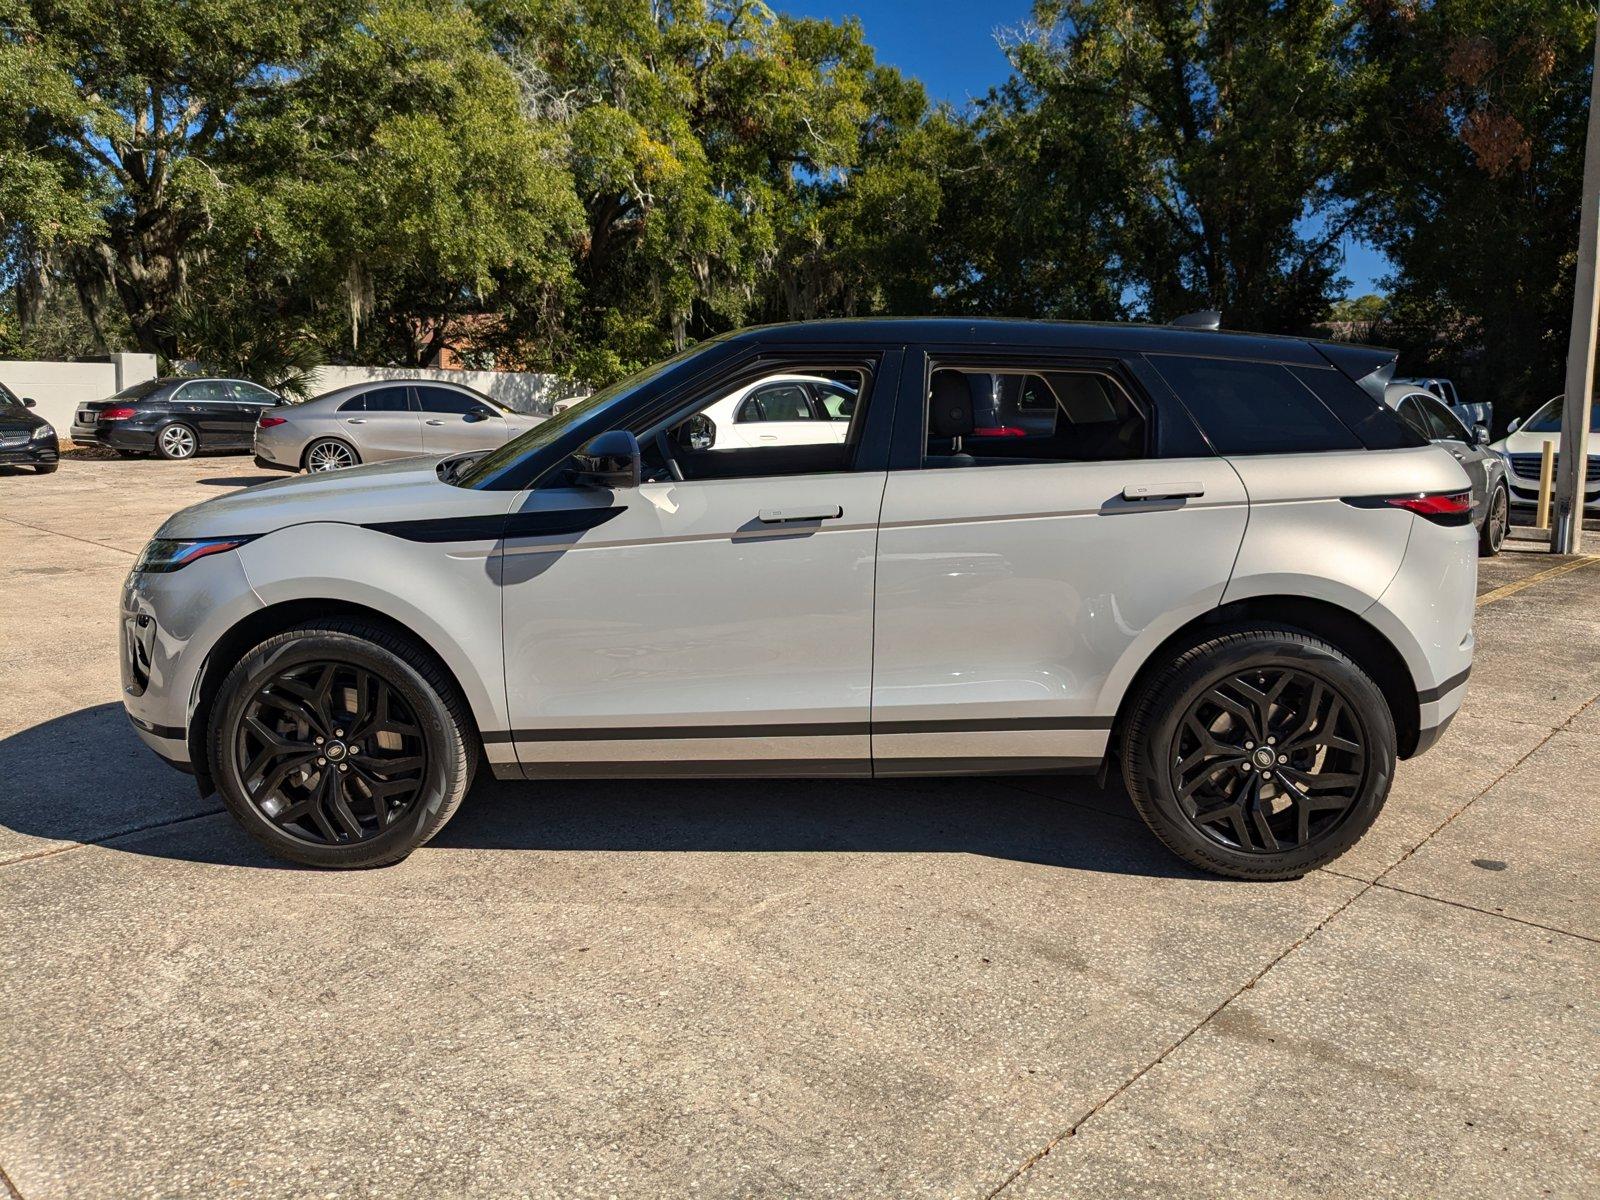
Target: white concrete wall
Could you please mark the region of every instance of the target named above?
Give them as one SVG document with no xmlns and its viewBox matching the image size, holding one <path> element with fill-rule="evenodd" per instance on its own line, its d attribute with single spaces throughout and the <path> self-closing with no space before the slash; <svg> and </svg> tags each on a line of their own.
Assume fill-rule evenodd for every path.
<svg viewBox="0 0 1600 1200">
<path fill-rule="evenodd" d="M 61 436 L 68 433 L 78 403 L 107 398 L 123 388 L 155 376 L 157 365 L 155 355 L 127 353 L 108 356 L 110 361 L 68 362 L 13 360 L 0 360 L 0 380 L 20 397 L 35 399 L 35 412 L 50 422 Z"/>
<path fill-rule="evenodd" d="M 319 394 L 353 384 L 386 379 L 427 379 L 460 384 L 484 393 L 517 411 L 531 413 L 548 413 L 553 402 L 587 395 L 589 389 L 548 374 L 492 371 L 344 366 L 325 366 L 314 372 L 312 394 Z"/>
</svg>

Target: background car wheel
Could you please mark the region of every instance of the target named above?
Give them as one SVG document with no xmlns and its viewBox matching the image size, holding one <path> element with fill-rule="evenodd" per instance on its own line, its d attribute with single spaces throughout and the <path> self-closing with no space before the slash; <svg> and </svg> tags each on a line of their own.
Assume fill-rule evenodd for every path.
<svg viewBox="0 0 1600 1200">
<path fill-rule="evenodd" d="M 359 465 L 360 457 L 353 447 L 341 440 L 329 438 L 316 441 L 309 446 L 304 457 L 305 469 L 309 472 L 316 473 L 347 468 Z"/>
<path fill-rule="evenodd" d="M 1496 486 L 1480 534 L 1480 556 L 1495 556 L 1500 552 L 1509 529 L 1510 519 L 1510 502 L 1508 488 L 1504 483 Z"/>
<path fill-rule="evenodd" d="M 355 621 L 332 621 L 303 626 L 272 637 L 251 650 L 228 674 L 213 705 L 209 736 L 212 772 L 226 805 L 248 832 L 276 855 L 311 866 L 349 868 L 377 866 L 398 861 L 434 836 L 454 813 L 471 784 L 477 757 L 476 737 L 464 703 L 439 664 L 412 643 L 384 630 Z"/>
<path fill-rule="evenodd" d="M 1295 629 L 1263 627 L 1220 635 L 1195 647 L 1147 681 L 1136 698 L 1121 746 L 1125 780 L 1135 808 L 1167 847 L 1192 864 L 1233 878 L 1292 879 L 1339 856 L 1362 836 L 1379 813 L 1392 783 L 1396 738 L 1389 707 L 1373 681 L 1336 647 Z"/>
<path fill-rule="evenodd" d="M 162 429 L 157 436 L 156 444 L 157 453 L 163 458 L 169 460 L 185 460 L 195 456 L 199 448 L 199 441 L 195 430 L 185 424 L 175 423 Z"/>
<path fill-rule="evenodd" d="M 130 459 L 145 456 L 140 452 L 132 450 L 119 448 L 114 451 L 118 457 Z"/>
<path fill-rule="evenodd" d="M 46 475 L 56 472 L 58 468 L 59 463 L 50 463 L 48 464 L 38 464 L 35 468 L 37 473 L 41 475 Z"/>
</svg>

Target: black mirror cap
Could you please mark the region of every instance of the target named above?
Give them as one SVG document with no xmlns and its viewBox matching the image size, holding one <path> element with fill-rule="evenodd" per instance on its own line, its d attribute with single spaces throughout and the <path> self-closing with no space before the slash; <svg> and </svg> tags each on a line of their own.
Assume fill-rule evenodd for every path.
<svg viewBox="0 0 1600 1200">
<path fill-rule="evenodd" d="M 31 409 L 36 407 L 36 403 L 34 399 L 30 397 L 25 397 L 21 400 L 24 406 Z"/>
<path fill-rule="evenodd" d="M 597 436 L 585 444 L 574 456 L 574 471 L 579 485 L 610 488 L 614 490 L 638 487 L 642 480 L 641 448 L 635 435 L 625 430 L 611 430 Z"/>
</svg>

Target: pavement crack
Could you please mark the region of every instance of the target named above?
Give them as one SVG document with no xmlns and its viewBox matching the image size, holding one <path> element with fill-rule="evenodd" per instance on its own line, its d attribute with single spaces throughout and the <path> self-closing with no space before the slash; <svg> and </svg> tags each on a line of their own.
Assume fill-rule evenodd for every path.
<svg viewBox="0 0 1600 1200">
<path fill-rule="evenodd" d="M 1305 944 L 1376 885 L 1364 882 L 1361 887 L 1293 942 L 1276 955 L 1181 1036 L 1122 1082 L 1119 1086 L 1088 1109 L 1069 1127 L 1028 1158 L 985 1196 L 985 1200 L 993 1200 L 1032 1167 L 1049 1154 L 1062 1142 L 1075 1136 L 1084 1125 L 1121 1096 L 1145 1075 L 1181 1048 L 1220 1014 L 1236 999 L 1256 986 L 1270 971 Z"/>
<path fill-rule="evenodd" d="M 97 837 L 67 843 L 16 856 L 0 863 L 0 870 L 14 866 L 98 845 L 106 845 L 121 839 L 150 831 L 191 822 L 218 815 L 226 811 L 220 807 L 182 817 L 153 822 Z"/>
<path fill-rule="evenodd" d="M 0 1165 L 0 1184 L 4 1189 L 4 1194 L 7 1200 L 22 1200 L 21 1194 L 4 1168 Z"/>
<path fill-rule="evenodd" d="M 114 551 L 129 557 L 137 557 L 137 553 L 120 546 L 91 539 L 84 538 L 45 527 L 18 520 L 12 517 L 0 517 L 0 519 L 12 524 L 49 535 L 68 539 L 84 544 Z"/>
<path fill-rule="evenodd" d="M 1509 921 L 1548 932 L 1574 938 L 1591 943 L 1600 944 L 1600 937 L 1546 924 L 1494 910 L 1487 909 L 1461 901 L 1409 889 L 1381 882 L 1375 882 L 1373 886 L 1408 896 L 1455 907 L 1490 917 Z"/>
</svg>

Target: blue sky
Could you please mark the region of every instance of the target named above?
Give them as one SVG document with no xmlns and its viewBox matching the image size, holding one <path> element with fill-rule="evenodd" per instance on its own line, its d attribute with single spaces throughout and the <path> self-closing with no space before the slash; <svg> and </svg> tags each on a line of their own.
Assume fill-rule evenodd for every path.
<svg viewBox="0 0 1600 1200">
<path fill-rule="evenodd" d="M 799 15 L 837 20 L 857 16 L 880 59 L 921 80 L 934 100 L 947 100 L 959 106 L 982 95 L 1005 79 L 1009 67 L 994 38 L 997 30 L 1018 28 L 1029 19 L 1033 5 L 1027 0 L 769 0 L 773 8 Z M 1344 273 L 1350 281 L 1350 296 L 1378 290 L 1376 279 L 1388 270 L 1387 259 L 1364 243 L 1346 240 Z"/>
</svg>

